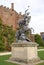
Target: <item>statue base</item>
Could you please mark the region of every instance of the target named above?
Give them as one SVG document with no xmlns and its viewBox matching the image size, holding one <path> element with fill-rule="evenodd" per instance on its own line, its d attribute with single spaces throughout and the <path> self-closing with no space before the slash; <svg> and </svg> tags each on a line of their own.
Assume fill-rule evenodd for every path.
<svg viewBox="0 0 44 65">
<path fill-rule="evenodd" d="M 30 63 L 39 61 L 40 60 L 39 56 L 38 58 L 37 47 L 39 45 L 34 42 L 22 42 L 24 41 L 17 43 L 13 43 L 12 46 L 12 57 L 11 55 L 10 60 L 20 62 Z"/>
</svg>

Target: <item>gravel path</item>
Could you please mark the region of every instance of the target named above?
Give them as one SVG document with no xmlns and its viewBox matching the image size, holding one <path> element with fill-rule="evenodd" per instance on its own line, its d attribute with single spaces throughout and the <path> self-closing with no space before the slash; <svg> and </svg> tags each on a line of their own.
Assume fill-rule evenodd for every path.
<svg viewBox="0 0 44 65">
<path fill-rule="evenodd" d="M 44 49 L 38 49 L 38 51 L 44 51 Z"/>
<path fill-rule="evenodd" d="M 8 55 L 12 53 L 10 52 L 0 52 L 0 56 L 3 55 Z M 38 49 L 38 51 L 44 51 L 44 49 Z"/>
<path fill-rule="evenodd" d="M 4 55 L 8 55 L 12 53 L 10 52 L 0 52 L 0 56 Z"/>
</svg>

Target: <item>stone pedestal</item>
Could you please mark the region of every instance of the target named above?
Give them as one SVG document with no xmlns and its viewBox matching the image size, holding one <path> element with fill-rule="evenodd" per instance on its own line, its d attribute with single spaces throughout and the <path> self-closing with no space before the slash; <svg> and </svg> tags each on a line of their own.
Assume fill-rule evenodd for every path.
<svg viewBox="0 0 44 65">
<path fill-rule="evenodd" d="M 38 45 L 34 42 L 20 42 L 18 43 L 13 43 L 12 46 L 12 55 L 10 59 L 10 60 L 14 61 L 23 62 L 27 62 L 25 63 L 29 62 L 33 62 L 32 61 L 34 62 L 39 60 L 37 51 L 37 47 Z"/>
</svg>

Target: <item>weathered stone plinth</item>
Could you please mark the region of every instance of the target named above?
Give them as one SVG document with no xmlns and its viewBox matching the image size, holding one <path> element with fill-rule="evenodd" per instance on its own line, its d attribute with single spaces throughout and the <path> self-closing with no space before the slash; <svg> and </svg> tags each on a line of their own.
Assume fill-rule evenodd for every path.
<svg viewBox="0 0 44 65">
<path fill-rule="evenodd" d="M 10 60 L 14 61 L 23 62 L 29 63 L 28 62 L 32 63 L 30 62 L 37 62 L 39 60 L 37 51 L 37 47 L 38 45 L 34 42 L 21 42 L 17 43 L 13 43 L 12 46 L 12 55 L 10 59 Z"/>
</svg>

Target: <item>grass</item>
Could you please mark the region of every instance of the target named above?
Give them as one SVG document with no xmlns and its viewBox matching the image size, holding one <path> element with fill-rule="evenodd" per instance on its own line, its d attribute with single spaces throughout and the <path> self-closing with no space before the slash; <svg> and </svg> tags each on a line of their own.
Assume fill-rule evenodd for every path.
<svg viewBox="0 0 44 65">
<path fill-rule="evenodd" d="M 0 56 L 0 65 L 19 65 L 17 64 L 11 63 L 9 62 L 4 61 L 8 59 L 9 59 L 11 55 L 3 55 L 5 56 Z M 43 61 L 44 59 L 44 51 L 38 51 L 38 55 Z M 44 63 L 39 63 L 41 64 L 36 64 L 39 65 L 44 65 Z"/>
<path fill-rule="evenodd" d="M 39 65 L 44 65 L 44 63 L 39 63 L 41 64 L 36 64 Z"/>
<path fill-rule="evenodd" d="M 10 55 L 3 55 L 5 56 L 0 56 L 0 65 L 19 65 L 17 64 L 16 64 L 4 61 L 10 58 Z"/>
<path fill-rule="evenodd" d="M 44 51 L 38 51 L 38 55 L 40 58 L 40 59 L 44 60 Z"/>
<path fill-rule="evenodd" d="M 38 55 L 40 58 L 40 59 L 44 60 L 44 51 L 38 51 Z M 44 65 L 44 61 L 43 63 L 37 64 L 38 65 Z"/>
</svg>

